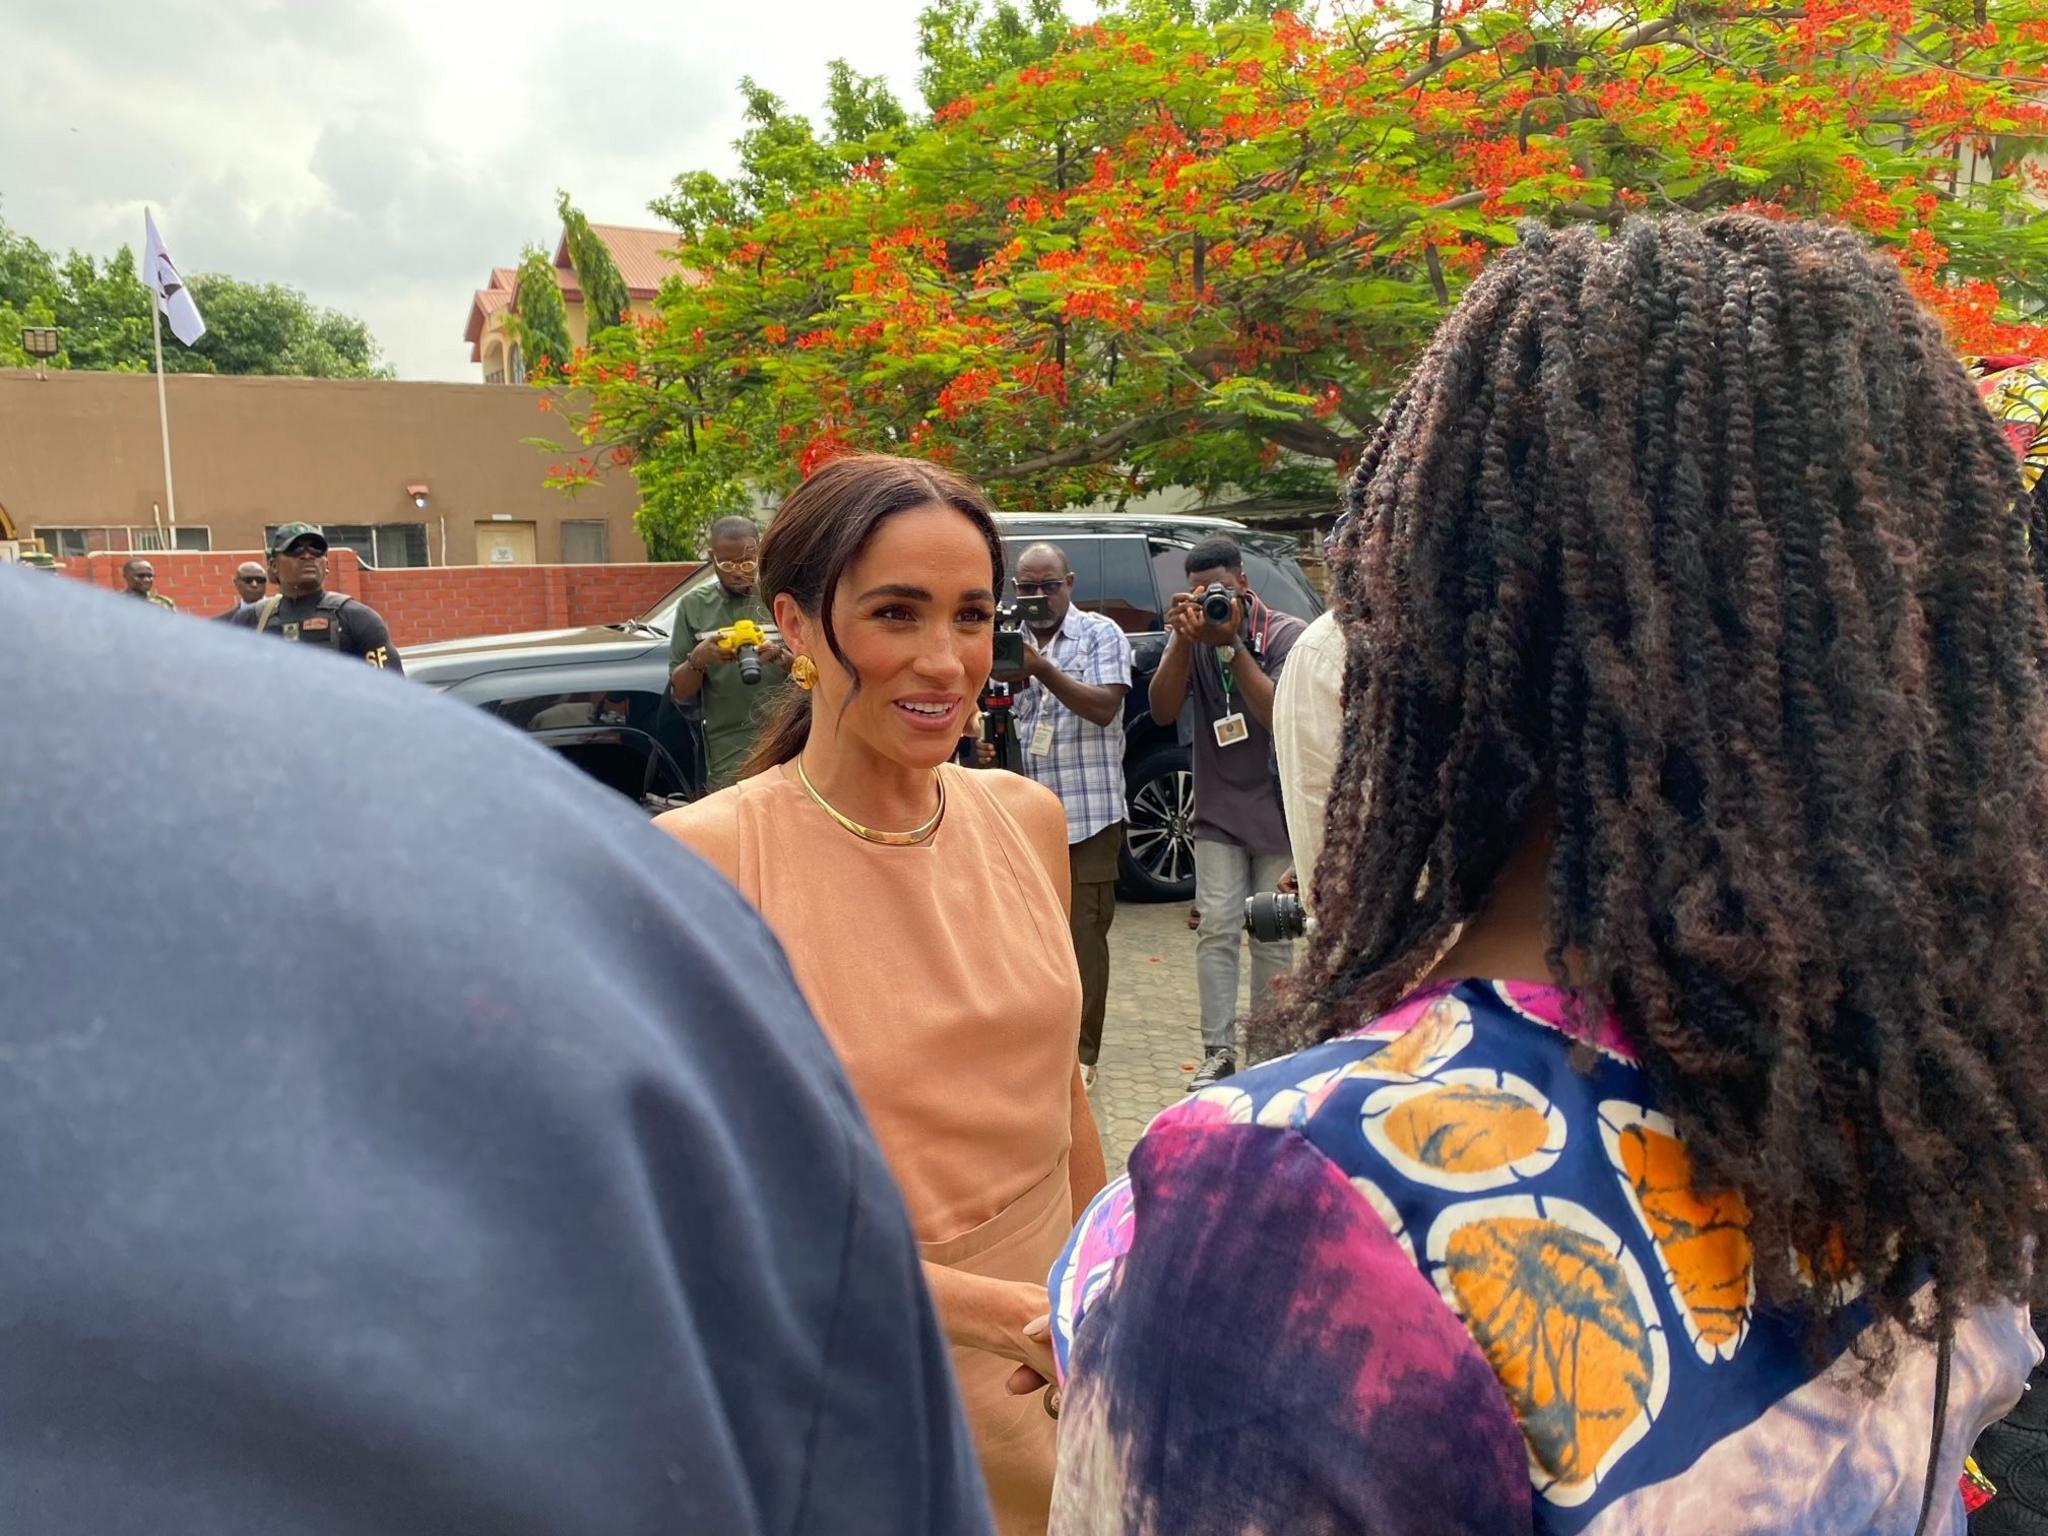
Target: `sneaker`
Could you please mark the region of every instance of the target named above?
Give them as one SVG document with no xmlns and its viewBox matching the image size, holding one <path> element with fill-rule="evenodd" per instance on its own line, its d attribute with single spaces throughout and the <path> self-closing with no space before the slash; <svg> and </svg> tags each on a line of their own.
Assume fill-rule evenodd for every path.
<svg viewBox="0 0 2048 1536">
<path fill-rule="evenodd" d="M 1096 1081 L 1097 1069 L 1096 1064 L 1082 1063 L 1080 1069 L 1084 1091 L 1092 1091 Z"/>
<path fill-rule="evenodd" d="M 1206 1054 L 1201 1065 L 1189 1082 L 1188 1091 L 1192 1093 L 1214 1085 L 1221 1080 L 1235 1074 L 1237 1067 L 1234 1054 L 1227 1050 L 1214 1050 Z"/>
</svg>

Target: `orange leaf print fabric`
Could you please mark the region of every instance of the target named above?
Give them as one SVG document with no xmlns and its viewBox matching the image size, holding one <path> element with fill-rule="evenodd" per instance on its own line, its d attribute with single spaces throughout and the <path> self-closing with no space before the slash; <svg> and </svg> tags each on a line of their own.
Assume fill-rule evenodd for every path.
<svg viewBox="0 0 2048 1536">
<path fill-rule="evenodd" d="M 1696 1352 L 1705 1362 L 1732 1359 L 1745 1336 L 1754 1299 L 1754 1276 L 1746 1204 L 1737 1192 L 1694 1193 L 1690 1157 L 1669 1118 L 1632 1104 L 1608 1100 L 1599 1106 L 1601 1137 L 1635 1213 L 1652 1241 Z"/>
<path fill-rule="evenodd" d="M 1533 1478 L 1546 1499 L 1561 1505 L 1581 1504 L 1625 1451 L 1645 1434 L 1661 1410 L 1668 1387 L 1668 1355 L 1647 1280 L 1616 1234 L 1589 1211 L 1565 1201 L 1510 1197 L 1452 1206 L 1430 1231 L 1429 1250 L 1441 1289 L 1493 1366 L 1528 1440 Z"/>
<path fill-rule="evenodd" d="M 1565 1145 L 1565 1122 L 1536 1089 L 1516 1077 L 1479 1070 L 1446 1071 L 1433 1080 L 1392 1085 L 1372 1094 L 1362 1107 L 1366 1137 L 1408 1176 L 1439 1188 L 1473 1192 L 1503 1187 L 1549 1169 Z"/>
</svg>

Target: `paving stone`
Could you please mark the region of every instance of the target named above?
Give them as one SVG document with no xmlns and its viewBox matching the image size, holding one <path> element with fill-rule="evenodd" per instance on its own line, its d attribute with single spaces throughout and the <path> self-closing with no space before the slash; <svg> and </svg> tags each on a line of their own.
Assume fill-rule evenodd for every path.
<svg viewBox="0 0 2048 1536">
<path fill-rule="evenodd" d="M 1187 1080 L 1201 1059 L 1200 1018 L 1195 966 L 1195 934 L 1186 926 L 1186 904 L 1138 904 L 1120 903 L 1110 936 L 1111 975 L 1103 1041 L 1092 1098 L 1112 1175 L 1122 1172 L 1133 1142 L 1155 1113 L 1183 1096 Z M 1249 1006 L 1249 955 L 1241 971 L 1240 1014 Z"/>
</svg>

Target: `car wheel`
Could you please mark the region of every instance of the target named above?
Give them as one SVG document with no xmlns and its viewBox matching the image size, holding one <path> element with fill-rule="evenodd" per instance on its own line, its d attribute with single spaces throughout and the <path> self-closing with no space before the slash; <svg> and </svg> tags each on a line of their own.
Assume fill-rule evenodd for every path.
<svg viewBox="0 0 2048 1536">
<path fill-rule="evenodd" d="M 1161 747 L 1146 755 L 1127 776 L 1127 818 L 1125 842 L 1118 858 L 1121 894 L 1135 900 L 1159 902 L 1192 900 L 1195 889 L 1193 818 L 1193 781 L 1190 752 L 1178 745 Z"/>
</svg>

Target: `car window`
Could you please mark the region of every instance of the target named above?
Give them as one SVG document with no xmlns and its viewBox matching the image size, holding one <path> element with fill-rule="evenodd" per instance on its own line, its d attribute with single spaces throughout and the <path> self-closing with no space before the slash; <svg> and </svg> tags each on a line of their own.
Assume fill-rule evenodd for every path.
<svg viewBox="0 0 2048 1536">
<path fill-rule="evenodd" d="M 582 735 L 567 741 L 549 743 L 566 762 L 611 789 L 637 802 L 645 795 L 663 796 L 687 791 L 681 769 L 643 732 L 625 729 Z"/>
<path fill-rule="evenodd" d="M 485 711 L 520 729 L 537 734 L 586 733 L 590 738 L 581 744 L 563 738 L 546 743 L 607 785 L 638 799 L 646 782 L 659 794 L 688 791 L 699 774 L 697 736 L 688 722 L 659 694 L 641 689 L 600 689 L 536 692 L 482 701 Z M 648 758 L 658 750 L 661 756 L 648 780 Z"/>
<path fill-rule="evenodd" d="M 1135 537 L 1104 539 L 1101 544 L 1101 597 L 1096 609 L 1114 620 L 1126 633 L 1145 633 L 1160 629 L 1164 619 L 1145 540 Z"/>
<path fill-rule="evenodd" d="M 1323 606 L 1293 562 L 1282 563 L 1253 550 L 1245 549 L 1244 556 L 1246 573 L 1254 589 L 1271 608 L 1311 621 L 1323 611 Z"/>
</svg>

